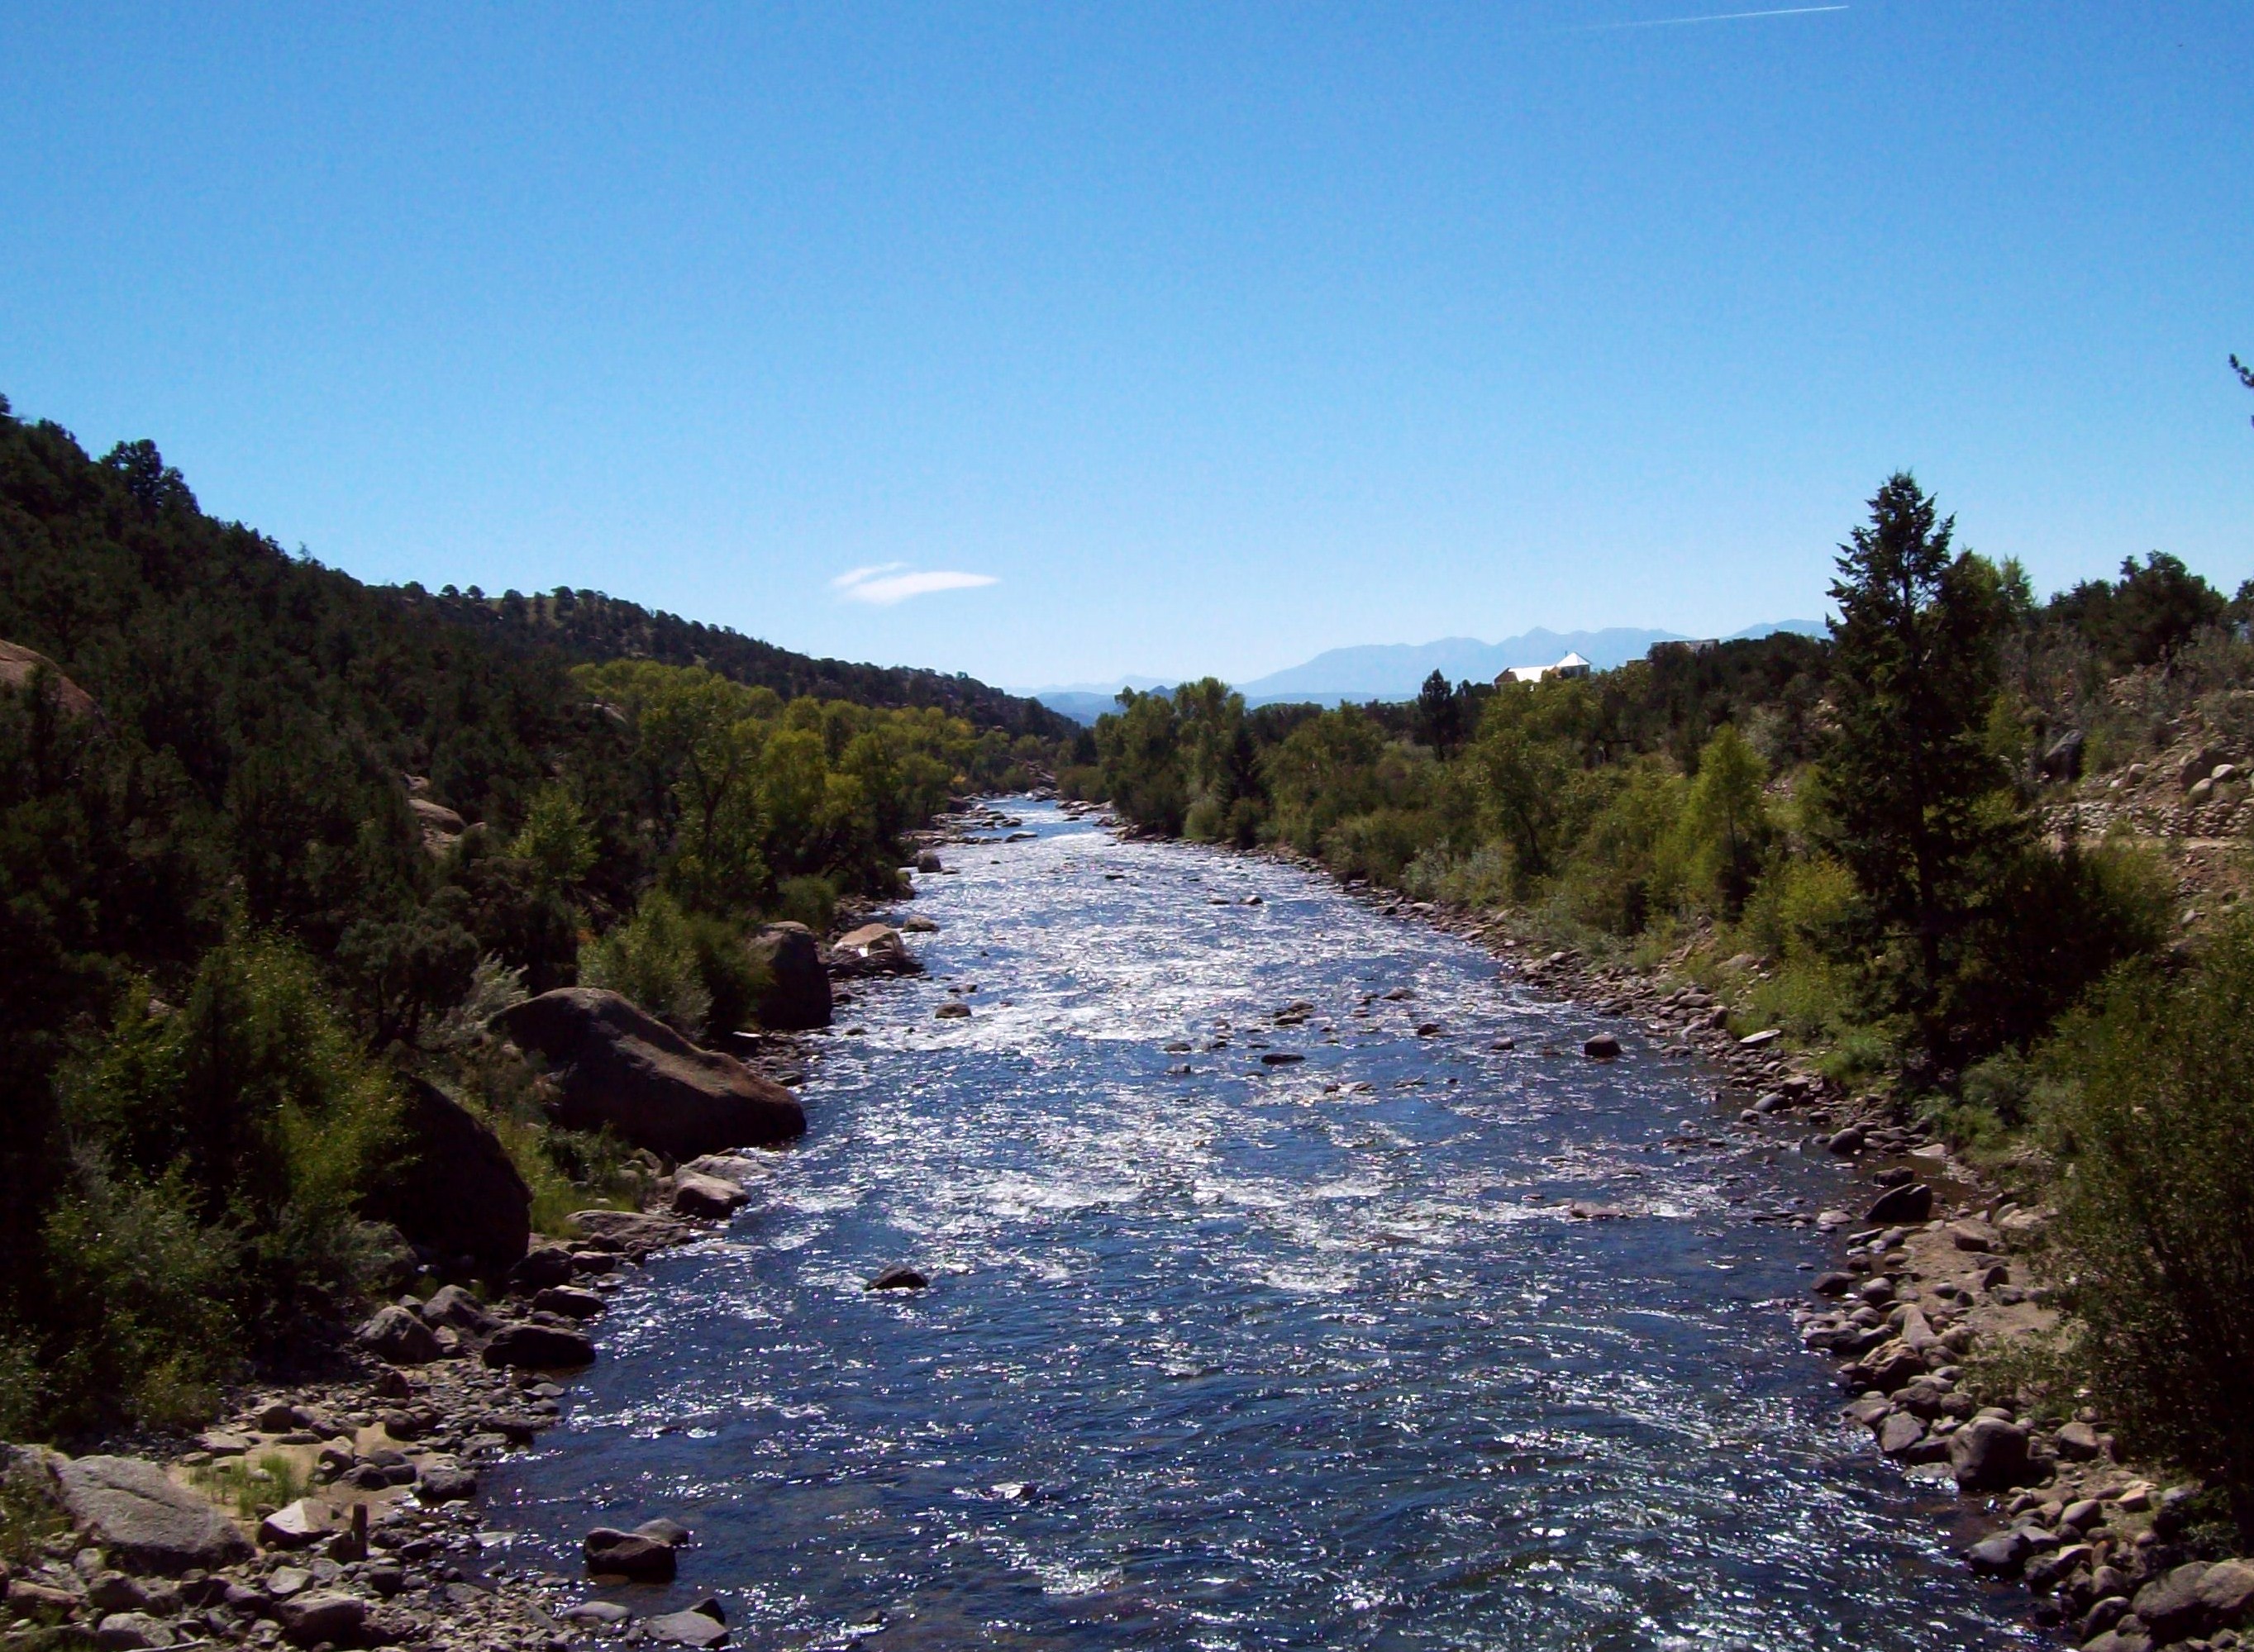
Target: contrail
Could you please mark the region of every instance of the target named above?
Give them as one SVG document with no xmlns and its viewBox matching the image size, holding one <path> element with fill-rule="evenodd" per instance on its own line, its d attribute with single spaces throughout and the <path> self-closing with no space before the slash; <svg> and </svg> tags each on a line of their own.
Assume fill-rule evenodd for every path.
<svg viewBox="0 0 2254 1652">
<path fill-rule="evenodd" d="M 1844 11 L 1852 8 L 1845 3 L 1752 10 L 1586 25 L 1580 32 L 1604 32 L 1690 24 Z"/>
</svg>

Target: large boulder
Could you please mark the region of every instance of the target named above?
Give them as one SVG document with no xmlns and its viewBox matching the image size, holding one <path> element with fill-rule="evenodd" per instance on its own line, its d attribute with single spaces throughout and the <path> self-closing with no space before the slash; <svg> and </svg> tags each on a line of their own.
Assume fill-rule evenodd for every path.
<svg viewBox="0 0 2254 1652">
<path fill-rule="evenodd" d="M 536 996 L 499 1013 L 493 1024 L 508 1037 L 547 1059 L 558 1091 L 552 1109 L 559 1123 L 574 1129 L 610 1128 L 629 1143 L 682 1159 L 730 1147 L 777 1142 L 804 1133 L 804 1113 L 797 1100 L 780 1086 L 754 1074 L 732 1057 L 699 1048 L 613 991 L 569 987 Z"/>
<path fill-rule="evenodd" d="M 506 1324 L 498 1329 L 484 1349 L 485 1362 L 491 1367 L 541 1369 L 572 1368 L 586 1365 L 595 1357 L 592 1340 L 582 1333 L 528 1320 Z"/>
<path fill-rule="evenodd" d="M 357 1340 L 372 1354 L 393 1365 L 427 1363 L 438 1358 L 443 1349 L 434 1332 L 418 1316 L 406 1307 L 395 1305 L 386 1306 L 357 1329 Z"/>
<path fill-rule="evenodd" d="M 493 1130 L 482 1120 L 427 1082 L 405 1080 L 399 1157 L 365 1202 L 368 1214 L 396 1226 L 410 1240 L 437 1252 L 449 1264 L 466 1256 L 480 1273 L 498 1276 L 523 1257 L 530 1234 L 531 1192 Z"/>
<path fill-rule="evenodd" d="M 339 1592 L 318 1591 L 298 1594 L 276 1604 L 275 1614 L 285 1638 L 296 1646 L 311 1648 L 318 1645 L 349 1646 L 360 1641 L 368 1611 L 367 1601 Z"/>
<path fill-rule="evenodd" d="M 1921 1184 L 1905 1184 L 1889 1188 L 1874 1201 L 1864 1218 L 1868 1222 L 1886 1224 L 1905 1224 L 1922 1222 L 1931 1216 L 1936 1197 L 1930 1186 Z"/>
<path fill-rule="evenodd" d="M 64 675 L 52 660 L 32 649 L 0 640 L 0 687 L 27 692 L 34 676 L 44 669 L 49 700 L 65 717 L 102 722 L 99 706 L 91 696 Z"/>
<path fill-rule="evenodd" d="M 822 961 L 819 942 L 811 930 L 800 922 L 784 921 L 764 926 L 747 943 L 753 958 L 764 967 L 769 980 L 758 999 L 757 1013 L 763 1028 L 793 1032 L 830 1026 L 833 1009 L 830 976 Z"/>
<path fill-rule="evenodd" d="M 157 1465 L 136 1458 L 100 1455 L 74 1459 L 50 1458 L 58 1500 L 78 1530 L 91 1543 L 108 1550 L 114 1558 L 136 1570 L 173 1574 L 192 1568 L 212 1570 L 248 1559 L 254 1550 L 242 1532 L 204 1498 L 173 1483 Z"/>
<path fill-rule="evenodd" d="M 1950 1458 L 1959 1490 L 1968 1493 L 2005 1490 L 2030 1479 L 2032 1466 L 2026 1429 L 1994 1417 L 1977 1418 L 1950 1435 L 1949 1445 Z"/>
<path fill-rule="evenodd" d="M 583 1557 L 587 1571 L 592 1574 L 623 1578 L 634 1582 L 660 1583 L 671 1581 L 676 1574 L 676 1544 L 662 1536 L 599 1527 L 587 1533 L 583 1544 Z"/>
</svg>

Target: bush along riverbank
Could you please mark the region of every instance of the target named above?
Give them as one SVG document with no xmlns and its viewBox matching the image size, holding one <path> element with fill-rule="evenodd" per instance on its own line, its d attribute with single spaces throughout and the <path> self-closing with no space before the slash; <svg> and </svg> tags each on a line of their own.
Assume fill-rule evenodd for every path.
<svg viewBox="0 0 2254 1652">
<path fill-rule="evenodd" d="M 1054 713 L 963 680 L 819 662 L 569 591 L 536 598 L 368 586 L 200 510 L 185 480 L 144 442 L 94 458 L 55 425 L 18 419 L 0 400 L 0 1034 L 1 1208 L 0 1438 L 74 1446 L 113 1432 L 194 1426 L 233 1385 L 317 1362 L 374 1293 L 503 1275 L 531 1232 L 565 1232 L 574 1209 L 634 1203 L 675 1147 L 623 1135 L 548 1058 L 486 1029 L 512 1003 L 573 987 L 615 991 L 688 1042 L 729 1051 L 739 1034 L 805 1026 L 777 967 L 790 923 L 820 934 L 840 903 L 897 892 L 906 836 L 961 792 L 1020 783 L 1073 744 Z"/>
<path fill-rule="evenodd" d="M 1132 696 L 1096 726 L 1097 763 L 1059 776 L 1068 794 L 1108 800 L 1130 830 L 1235 844 L 1319 864 L 1387 908 L 1478 935 L 1536 984 L 1647 1019 L 1662 1040 L 1723 1061 L 1738 1122 L 1852 1160 L 1874 1180 L 1836 1213 L 1774 1213 L 1839 1235 L 1843 1264 L 1802 1312 L 1809 1345 L 1836 1356 L 1855 1424 L 1912 1474 L 1953 1475 L 1999 1522 L 1967 1563 L 2030 1586 L 2040 1620 L 2104 1648 L 2234 1640 L 2245 1608 L 2225 1567 L 2194 1606 L 2170 1604 L 2254 1542 L 2254 1087 L 2230 1048 L 2254 1000 L 2254 926 L 2244 904 L 2254 653 L 2244 634 L 2254 590 L 2227 598 L 2164 555 L 2039 604 L 2017 570 L 1958 550 L 1934 501 L 1897 475 L 1840 553 L 1832 637 L 1656 649 L 1650 659 L 1594 676 L 1494 685 L 1434 683 L 1410 706 L 1247 708 L 1217 682 Z"/>
<path fill-rule="evenodd" d="M 593 1528 L 584 1536 L 582 1577 L 508 1566 L 508 1535 L 489 1532 L 478 1502 L 480 1476 L 507 1452 L 530 1445 L 557 1421 L 570 1376 L 598 1356 L 594 1333 L 612 1297 L 655 1252 L 707 1236 L 758 1198 L 777 1151 L 805 1130 L 804 1110 L 786 1085 L 806 1076 L 814 1046 L 788 1032 L 738 1040 L 741 1057 L 700 1048 L 617 992 L 576 986 L 514 1001 L 494 1011 L 475 1040 L 501 1059 L 535 1060 L 556 1111 L 634 1145 L 649 1168 L 638 1209 L 584 1208 L 554 1224 L 566 1237 L 528 1236 L 519 1198 L 513 1241 L 473 1282 L 426 1285 L 382 1302 L 357 1326 L 298 1352 L 324 1370 L 312 1380 L 252 1384 L 193 1434 L 139 1435 L 77 1457 L 42 1446 L 8 1446 L 0 1466 L 0 1584 L 12 1624 L 1 1645 L 124 1648 L 231 1643 L 253 1646 L 559 1648 L 596 1634 L 696 1648 L 725 1642 L 725 1612 L 715 1600 L 639 1618 L 602 1592 L 610 1586 L 675 1581 L 695 1535 L 658 1509 L 630 1529 Z M 822 1025 L 866 977 L 920 972 L 901 932 L 848 901 L 836 916 L 844 930 L 826 947 L 802 925 L 778 925 L 766 938 L 772 985 L 808 1025 Z M 463 1162 L 507 1174 L 507 1157 L 471 1126 L 447 1172 L 449 1195 L 480 1204 L 496 1190 L 466 1186 Z M 924 1278 L 902 1267 L 871 1280 L 872 1290 L 917 1290 Z M 990 817 L 970 808 L 956 817 L 974 830 Z M 942 871 L 935 850 L 922 849 L 920 867 Z"/>
</svg>

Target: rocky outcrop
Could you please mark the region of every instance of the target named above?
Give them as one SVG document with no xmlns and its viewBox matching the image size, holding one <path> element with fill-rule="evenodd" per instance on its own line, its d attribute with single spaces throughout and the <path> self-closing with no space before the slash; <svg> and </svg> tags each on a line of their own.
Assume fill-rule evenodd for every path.
<svg viewBox="0 0 2254 1652">
<path fill-rule="evenodd" d="M 681 1159 L 735 1146 L 780 1142 L 803 1134 L 806 1121 L 799 1102 L 780 1086 L 756 1075 L 732 1057 L 697 1047 L 613 991 L 568 987 L 540 995 L 503 1011 L 493 1019 L 496 1029 L 547 1060 L 555 1090 L 551 1110 L 557 1122 L 573 1129 L 610 1128 L 628 1143 Z"/>
<path fill-rule="evenodd" d="M 174 1574 L 193 1568 L 214 1569 L 249 1558 L 250 1543 L 208 1501 L 172 1481 L 159 1466 L 140 1459 L 92 1455 L 74 1460 L 56 1456 L 48 1460 L 59 1503 L 87 1541 L 108 1550 L 114 1559 L 136 1570 Z"/>
<path fill-rule="evenodd" d="M 830 1025 L 833 1007 L 829 973 L 822 962 L 819 942 L 811 930 L 801 923 L 783 921 L 766 925 L 752 936 L 747 944 L 754 960 L 763 967 L 769 980 L 758 999 L 757 1012 L 761 1027 L 778 1031 L 802 1031 Z"/>
<path fill-rule="evenodd" d="M 530 1233 L 531 1192 L 490 1126 L 427 1082 L 408 1078 L 399 1124 L 402 1138 L 396 1166 L 368 1197 L 367 1214 L 396 1226 L 405 1236 L 449 1268 L 466 1260 L 478 1273 L 498 1276 L 523 1258 Z"/>
<path fill-rule="evenodd" d="M 20 691 L 27 690 L 34 676 L 44 670 L 51 703 L 66 717 L 85 719 L 99 724 L 102 721 L 99 707 L 94 697 L 63 674 L 52 660 L 32 649 L 0 640 L 0 687 Z"/>
</svg>

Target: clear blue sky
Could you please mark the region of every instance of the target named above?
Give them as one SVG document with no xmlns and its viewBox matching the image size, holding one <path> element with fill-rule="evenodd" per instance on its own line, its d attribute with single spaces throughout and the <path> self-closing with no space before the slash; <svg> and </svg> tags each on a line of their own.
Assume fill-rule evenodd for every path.
<svg viewBox="0 0 2254 1652">
<path fill-rule="evenodd" d="M 2223 359 L 2254 354 L 2254 4 L 1872 0 L 1796 15 L 1611 27 L 1762 7 L 1758 0 L 1546 0 L 1466 5 L 953 4 L 173 7 L 12 2 L 0 28 L 0 392 L 95 446 L 152 436 L 213 508 L 370 579 L 606 590 L 818 653 L 942 666 L 1018 685 L 1140 672 L 1252 676 L 1340 644 L 1631 623 L 1704 634 L 1821 609 L 1830 552 L 1890 468 L 1914 468 L 1978 550 L 2021 557 L 2046 590 L 2162 547 L 2229 587 L 2254 573 L 2254 404 Z"/>
</svg>

